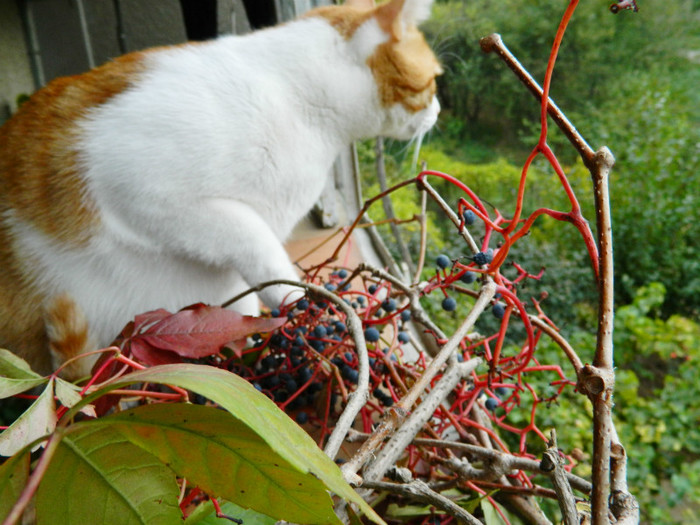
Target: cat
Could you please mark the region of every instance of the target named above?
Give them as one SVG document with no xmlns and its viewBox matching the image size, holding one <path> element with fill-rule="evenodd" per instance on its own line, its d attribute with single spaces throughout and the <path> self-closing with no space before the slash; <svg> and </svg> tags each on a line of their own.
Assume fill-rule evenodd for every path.
<svg viewBox="0 0 700 525">
<path fill-rule="evenodd" d="M 435 77 L 441 73 L 440 64 L 416 26 L 429 16 L 432 0 L 392 0 L 375 6 L 373 0 L 348 0 L 344 5 L 320 7 L 291 22 L 242 36 L 225 36 L 212 41 L 157 48 L 125 55 L 82 75 L 56 79 L 34 94 L 0 130 L 0 345 L 26 359 L 35 370 L 46 374 L 82 353 L 107 346 L 134 315 L 160 307 L 173 311 L 196 302 L 219 304 L 250 286 L 273 279 L 299 280 L 282 243 L 320 195 L 334 158 L 354 140 L 382 135 L 404 140 L 423 135 L 435 124 L 439 110 Z M 293 299 L 294 286 L 274 286 L 260 291 L 260 299 L 271 308 Z M 94 359 L 74 359 L 61 373 L 74 379 L 88 373 Z M 254 313 L 259 304 L 254 296 L 234 308 Z"/>
</svg>

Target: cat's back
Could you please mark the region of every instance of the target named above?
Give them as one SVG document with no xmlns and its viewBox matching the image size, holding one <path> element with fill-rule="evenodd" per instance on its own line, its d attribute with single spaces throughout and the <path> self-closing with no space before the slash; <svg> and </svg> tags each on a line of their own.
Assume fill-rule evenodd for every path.
<svg viewBox="0 0 700 525">
<path fill-rule="evenodd" d="M 90 112 L 133 84 L 145 67 L 145 53 L 134 53 L 119 58 L 84 74 L 56 79 L 34 94 L 0 130 L 0 200 L 3 210 L 3 222 L 30 224 L 45 234 L 62 242 L 77 242 L 83 239 L 98 220 L 82 176 L 79 145 L 80 123 Z"/>
</svg>

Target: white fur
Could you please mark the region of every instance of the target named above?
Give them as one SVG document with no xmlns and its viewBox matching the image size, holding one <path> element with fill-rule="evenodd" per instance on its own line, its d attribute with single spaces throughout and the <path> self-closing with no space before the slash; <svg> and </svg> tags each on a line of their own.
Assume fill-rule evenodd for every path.
<svg viewBox="0 0 700 525">
<path fill-rule="evenodd" d="M 218 304 L 250 285 L 277 278 L 296 280 L 298 275 L 281 245 L 297 221 L 306 214 L 322 191 L 327 174 L 337 154 L 353 140 L 382 134 L 404 139 L 428 130 L 434 123 L 440 106 L 436 102 L 423 111 L 412 115 L 399 105 L 387 111 L 380 106 L 377 87 L 365 62 L 370 49 L 360 38 L 345 41 L 324 19 L 312 17 L 242 37 L 227 37 L 209 43 L 159 50 L 148 55 L 147 71 L 134 86 L 94 110 L 81 122 L 80 162 L 101 220 L 100 230 L 87 247 L 72 250 L 57 245 L 27 225 L 15 220 L 14 229 L 22 240 L 21 251 L 37 260 L 37 273 L 46 292 L 67 291 L 84 310 L 93 334 L 102 346 L 110 342 L 124 323 L 140 312 L 161 307 L 173 310 L 197 301 Z M 295 288 L 280 286 L 266 289 L 260 294 L 266 304 L 277 307 Z M 384 37 L 375 23 L 357 32 L 374 41 Z M 239 309 L 256 310 L 250 300 Z"/>
<path fill-rule="evenodd" d="M 429 18 L 433 0 L 405 0 L 402 12 L 402 21 L 408 25 L 417 25 Z"/>
</svg>

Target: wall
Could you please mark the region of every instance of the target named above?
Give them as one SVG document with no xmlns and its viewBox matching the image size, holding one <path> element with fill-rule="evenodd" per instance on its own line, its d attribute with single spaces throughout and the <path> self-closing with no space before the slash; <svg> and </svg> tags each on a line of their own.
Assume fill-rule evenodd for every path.
<svg viewBox="0 0 700 525">
<path fill-rule="evenodd" d="M 20 15 L 16 0 L 0 0 L 0 124 L 9 117 L 10 112 L 16 111 L 16 99 L 18 95 L 31 93 L 35 88 L 29 63 L 28 49 L 25 42 Z"/>
</svg>

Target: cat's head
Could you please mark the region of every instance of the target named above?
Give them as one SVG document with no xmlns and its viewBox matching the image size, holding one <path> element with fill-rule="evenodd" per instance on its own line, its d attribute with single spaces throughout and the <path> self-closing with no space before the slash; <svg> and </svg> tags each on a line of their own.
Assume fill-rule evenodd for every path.
<svg viewBox="0 0 700 525">
<path fill-rule="evenodd" d="M 440 107 L 436 97 L 436 76 L 442 73 L 442 68 L 417 26 L 429 16 L 433 0 L 392 0 L 376 5 L 374 0 L 348 0 L 341 6 L 316 9 L 316 14 L 324 17 L 335 27 L 370 70 L 376 84 L 379 102 L 383 116 L 380 134 L 399 139 L 408 139 L 425 133 L 435 124 Z"/>
</svg>

